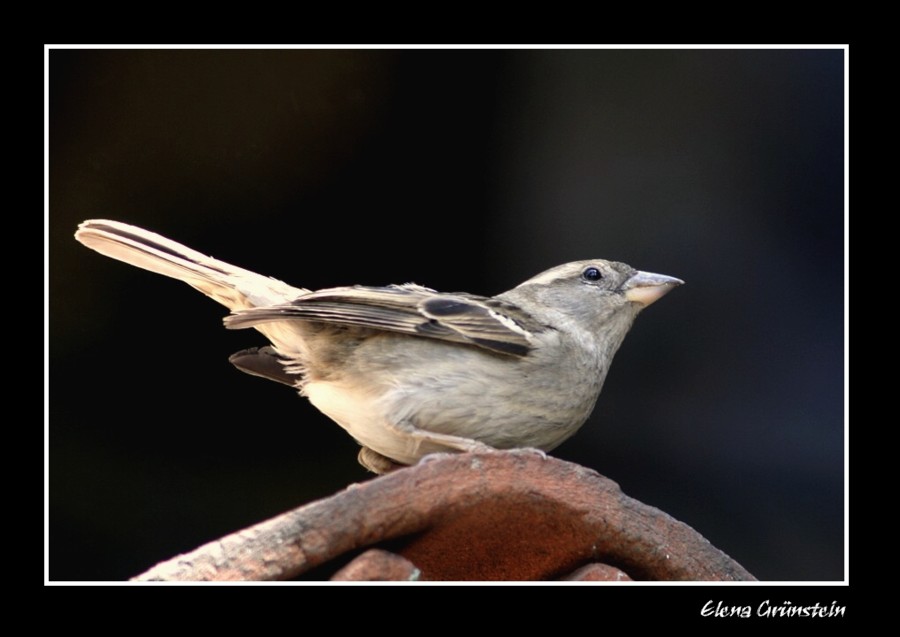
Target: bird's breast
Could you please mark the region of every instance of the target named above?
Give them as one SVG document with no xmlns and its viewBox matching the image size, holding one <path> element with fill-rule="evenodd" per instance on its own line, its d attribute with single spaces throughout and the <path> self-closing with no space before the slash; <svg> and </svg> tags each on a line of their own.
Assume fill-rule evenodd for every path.
<svg viewBox="0 0 900 637">
<path fill-rule="evenodd" d="M 550 450 L 572 435 L 583 424 L 593 408 L 605 374 L 591 357 L 573 347 L 539 347 L 524 357 L 498 355 L 479 348 L 406 337 L 390 337 L 364 345 L 371 351 L 359 352 L 364 363 L 347 360 L 340 378 L 322 379 L 312 369 L 303 392 L 317 408 L 346 429 L 358 442 L 402 463 L 413 463 L 424 453 L 443 450 L 415 447 L 403 430 L 408 427 L 476 440 L 497 448 L 534 447 Z"/>
</svg>

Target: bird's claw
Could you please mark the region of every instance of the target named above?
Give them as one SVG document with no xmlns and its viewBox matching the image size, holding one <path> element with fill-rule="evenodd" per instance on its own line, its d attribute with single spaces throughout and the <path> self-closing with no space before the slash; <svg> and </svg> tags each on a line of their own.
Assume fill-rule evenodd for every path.
<svg viewBox="0 0 900 637">
<path fill-rule="evenodd" d="M 518 451 L 539 456 L 543 460 L 547 460 L 548 456 L 546 452 L 538 448 L 530 447 L 526 447 L 524 448 L 520 448 L 516 450 Z"/>
<path fill-rule="evenodd" d="M 445 452 L 435 452 L 427 454 L 421 457 L 418 464 L 426 464 L 434 461 L 443 459 L 450 456 L 459 455 L 453 452 Z"/>
</svg>

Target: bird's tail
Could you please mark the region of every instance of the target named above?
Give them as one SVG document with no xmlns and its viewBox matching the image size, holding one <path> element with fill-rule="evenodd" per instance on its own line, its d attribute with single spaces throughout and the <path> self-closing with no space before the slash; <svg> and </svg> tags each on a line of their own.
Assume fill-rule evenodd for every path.
<svg viewBox="0 0 900 637">
<path fill-rule="evenodd" d="M 155 233 L 131 225 L 109 220 L 88 220 L 81 223 L 75 235 L 76 239 L 86 246 L 104 255 L 147 270 L 183 281 L 232 310 L 238 310 L 284 303 L 308 291 L 290 286 L 278 280 L 243 269 L 205 255 Z"/>
</svg>

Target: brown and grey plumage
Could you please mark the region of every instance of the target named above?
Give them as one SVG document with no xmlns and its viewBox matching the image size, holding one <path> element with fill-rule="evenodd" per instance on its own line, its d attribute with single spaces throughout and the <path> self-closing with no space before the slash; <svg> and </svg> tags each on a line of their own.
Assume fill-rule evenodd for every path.
<svg viewBox="0 0 900 637">
<path fill-rule="evenodd" d="M 224 325 L 233 329 L 253 327 L 269 339 L 271 346 L 238 352 L 230 360 L 243 371 L 293 386 L 361 443 L 360 462 L 379 473 L 397 464 L 412 464 L 428 453 L 528 447 L 549 451 L 576 432 L 591 413 L 614 355 L 639 311 L 680 283 L 679 279 L 637 271 L 626 264 L 598 259 L 568 263 L 549 270 L 496 297 L 440 292 L 414 284 L 379 287 L 353 286 L 310 291 L 213 259 L 154 233 L 115 221 L 93 220 L 82 222 L 75 236 L 83 244 L 107 256 L 181 280 L 231 309 Z"/>
</svg>

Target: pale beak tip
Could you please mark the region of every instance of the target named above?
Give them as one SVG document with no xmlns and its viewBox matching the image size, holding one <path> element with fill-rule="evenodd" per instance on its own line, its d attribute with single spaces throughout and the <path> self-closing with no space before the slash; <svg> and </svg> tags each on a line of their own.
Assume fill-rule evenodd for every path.
<svg viewBox="0 0 900 637">
<path fill-rule="evenodd" d="M 645 307 L 655 302 L 674 288 L 684 284 L 683 280 L 665 275 L 643 272 L 639 271 L 626 282 L 624 295 L 628 301 L 640 304 Z"/>
</svg>

